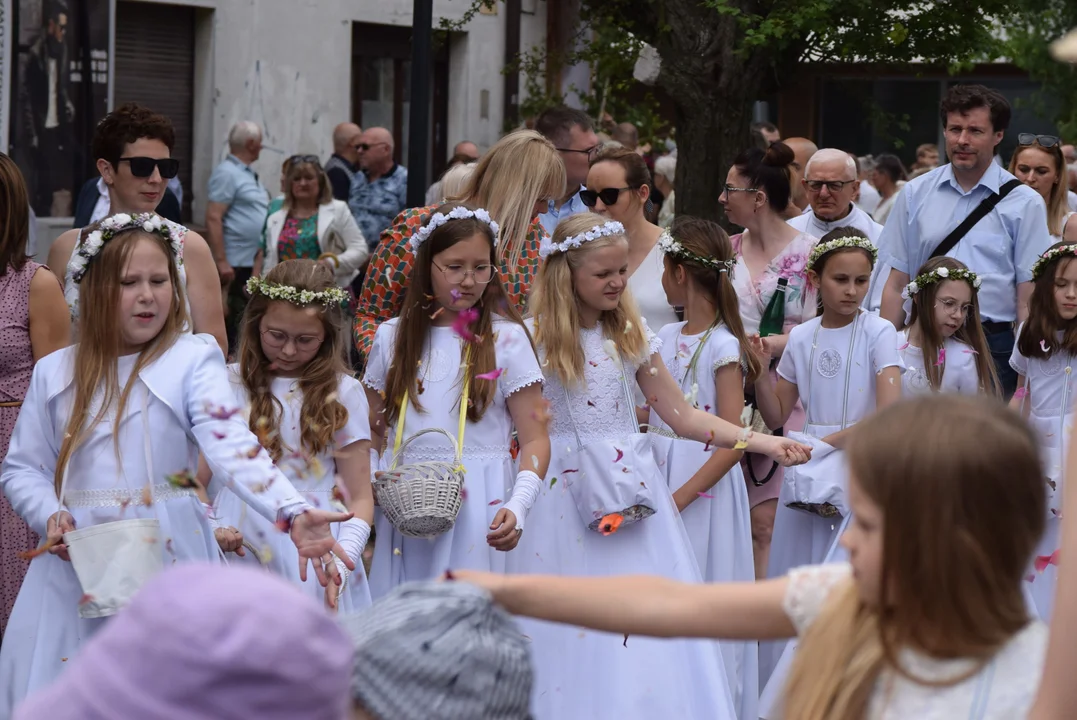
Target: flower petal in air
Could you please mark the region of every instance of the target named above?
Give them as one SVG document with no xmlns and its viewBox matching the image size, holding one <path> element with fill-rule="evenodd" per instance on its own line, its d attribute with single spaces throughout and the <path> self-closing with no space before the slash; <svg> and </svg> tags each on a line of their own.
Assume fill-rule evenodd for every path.
<svg viewBox="0 0 1077 720">
<path fill-rule="evenodd" d="M 483 374 L 476 375 L 476 379 L 479 379 L 493 381 L 497 380 L 506 370 L 503 368 L 498 368 L 494 370 Z"/>
</svg>

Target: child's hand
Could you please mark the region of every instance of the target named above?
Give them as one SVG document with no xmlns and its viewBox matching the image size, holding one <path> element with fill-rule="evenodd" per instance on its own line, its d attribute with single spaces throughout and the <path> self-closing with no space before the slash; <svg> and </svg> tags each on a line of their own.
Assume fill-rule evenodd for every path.
<svg viewBox="0 0 1077 720">
<path fill-rule="evenodd" d="M 499 602 L 499 595 L 504 589 L 507 576 L 501 573 L 466 570 L 453 571 L 449 570 L 442 576 L 441 581 L 457 581 L 470 583 L 490 593 L 495 602 Z"/>
<path fill-rule="evenodd" d="M 766 436 L 766 446 L 765 453 L 781 466 L 786 467 L 807 463 L 811 456 L 811 447 L 787 438 L 778 436 Z"/>
<path fill-rule="evenodd" d="M 61 511 L 51 515 L 47 522 L 46 545 L 50 553 L 56 555 L 65 561 L 70 562 L 67 547 L 63 542 L 63 534 L 75 530 L 76 526 L 73 517 L 67 511 Z"/>
<path fill-rule="evenodd" d="M 344 575 L 347 571 L 343 564 L 338 561 L 334 561 L 331 565 L 327 567 L 327 574 L 329 577 L 329 581 L 324 593 L 326 608 L 334 612 L 338 609 L 338 603 L 339 597 L 344 585 Z"/>
<path fill-rule="evenodd" d="M 487 536 L 488 545 L 498 551 L 509 551 L 515 548 L 522 533 L 522 528 L 517 528 L 517 519 L 514 513 L 506 508 L 501 508 L 495 516 Z"/>
<path fill-rule="evenodd" d="M 748 337 L 750 352 L 758 359 L 764 367 L 769 367 L 773 356 L 773 350 L 766 338 L 761 337 L 758 333 Z"/>
<path fill-rule="evenodd" d="M 246 553 L 243 543 L 243 537 L 238 529 L 231 527 L 219 527 L 214 530 L 214 536 L 221 550 L 226 553 L 230 552 L 234 552 L 237 556 L 244 557 Z"/>
</svg>

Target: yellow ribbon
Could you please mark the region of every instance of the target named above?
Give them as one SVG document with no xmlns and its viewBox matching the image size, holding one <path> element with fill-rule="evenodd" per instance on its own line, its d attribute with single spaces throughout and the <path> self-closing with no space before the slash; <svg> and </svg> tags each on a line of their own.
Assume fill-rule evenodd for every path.
<svg viewBox="0 0 1077 720">
<path fill-rule="evenodd" d="M 464 435 L 467 419 L 467 412 L 470 384 L 470 371 L 471 347 L 466 351 L 464 370 L 464 382 L 461 395 L 458 428 L 458 441 L 456 452 L 457 471 L 463 471 L 462 458 Z M 393 454 L 394 464 L 401 447 L 409 395 L 406 391 L 401 402 L 401 406 L 396 429 Z"/>
</svg>

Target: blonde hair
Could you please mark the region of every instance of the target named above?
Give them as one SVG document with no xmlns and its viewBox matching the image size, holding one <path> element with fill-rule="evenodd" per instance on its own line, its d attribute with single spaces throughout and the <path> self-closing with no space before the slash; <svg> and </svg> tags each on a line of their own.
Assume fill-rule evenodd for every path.
<svg viewBox="0 0 1077 720">
<path fill-rule="evenodd" d="M 340 306 L 310 305 L 317 313 L 323 327 L 324 339 L 314 356 L 307 362 L 298 380 L 302 401 L 300 416 L 300 448 L 289 448 L 315 456 L 332 446 L 335 433 L 344 427 L 349 417 L 347 408 L 336 398 L 340 374 L 347 374 L 346 358 L 347 348 L 345 331 L 348 325 L 345 309 Z M 278 426 L 283 416 L 283 405 L 271 391 L 271 364 L 263 352 L 261 322 L 272 303 L 288 301 L 272 299 L 261 293 L 254 293 L 247 306 L 242 321 L 239 340 L 239 372 L 250 402 L 249 426 L 276 463 L 284 455 Z M 293 287 L 301 291 L 321 292 L 337 286 L 332 271 L 311 259 L 292 259 L 274 266 L 264 277 L 267 282 Z"/>
<path fill-rule="evenodd" d="M 295 201 L 293 187 L 294 181 L 301 175 L 312 173 L 318 182 L 319 190 L 316 204 L 320 206 L 329 203 L 334 199 L 331 184 L 327 175 L 319 162 L 303 161 L 292 162 L 290 158 L 284 170 L 283 187 L 284 198 L 282 207 L 287 210 L 293 208 Z"/>
<path fill-rule="evenodd" d="M 584 243 L 579 248 L 551 254 L 541 265 L 536 281 L 532 286 L 529 306 L 535 318 L 535 341 L 544 354 L 544 368 L 558 378 L 565 388 L 574 388 L 583 380 L 586 360 L 580 342 L 579 301 L 575 293 L 573 271 L 579 267 L 588 253 L 608 246 L 629 243 L 625 235 L 609 235 Z M 614 340 L 626 362 L 637 363 L 648 357 L 649 344 L 643 330 L 643 321 L 627 287 L 616 309 L 601 313 L 600 322 L 605 337 Z M 552 243 L 561 243 L 570 237 L 584 233 L 606 222 L 606 218 L 594 213 L 581 213 L 559 222 Z"/>
<path fill-rule="evenodd" d="M 1048 227 L 1050 235 L 1058 237 L 1062 236 L 1063 222 L 1069 211 L 1068 202 L 1069 185 L 1068 180 L 1068 167 L 1059 145 L 1044 147 L 1036 141 L 1032 144 L 1019 146 L 1013 153 L 1008 168 L 1009 173 L 1014 174 L 1022 152 L 1030 149 L 1039 150 L 1052 158 L 1056 172 L 1056 181 L 1053 185 L 1046 203 Z"/>
<path fill-rule="evenodd" d="M 1037 443 L 1028 425 L 998 401 L 989 397 L 933 394 L 891 405 L 857 425 L 848 447 L 850 478 L 883 513 L 883 561 L 880 570 L 879 598 L 890 599 L 882 609 L 863 602 L 852 579 L 835 589 L 825 608 L 800 640 L 784 698 L 786 720 L 858 720 L 864 717 L 879 675 L 888 669 L 925 686 L 946 687 L 971 677 L 1030 620 L 1021 589 L 1028 563 L 1045 526 L 1046 492 Z M 971 671 L 957 678 L 919 678 L 901 666 L 897 653 L 907 647 L 941 659 L 967 658 L 979 661 Z"/>
<path fill-rule="evenodd" d="M 440 187 L 442 198 L 448 202 L 456 201 L 466 188 L 469 181 L 475 170 L 477 162 L 455 164 L 445 172 L 440 181 Z"/>
<path fill-rule="evenodd" d="M 162 355 L 175 341 L 189 321 L 175 259 L 167 242 L 160 234 L 131 229 L 116 233 L 89 263 L 79 286 L 79 342 L 72 356 L 74 398 L 55 466 L 54 485 L 59 495 L 66 466 L 89 432 L 103 421 L 117 401 L 115 417 L 122 419 L 131 390 L 138 381 L 140 371 Z M 171 303 L 162 331 L 141 349 L 126 384 L 120 389 L 116 362 L 121 352 L 122 336 L 118 317 L 122 290 L 121 279 L 135 245 L 142 238 L 155 244 L 167 258 L 169 278 L 172 286 Z M 98 412 L 86 423 L 92 400 L 99 388 L 104 395 Z M 119 433 L 114 433 L 114 449 L 120 462 Z M 94 231 L 100 224 L 94 224 L 82 230 L 82 238 Z"/>
<path fill-rule="evenodd" d="M 498 253 L 510 267 L 519 261 L 525 239 L 532 225 L 534 205 L 540 200 L 560 197 L 565 193 L 567 181 L 564 164 L 552 143 L 537 132 L 529 130 L 518 130 L 503 137 L 479 161 L 459 201 L 469 206 L 485 208 L 499 224 Z"/>
</svg>

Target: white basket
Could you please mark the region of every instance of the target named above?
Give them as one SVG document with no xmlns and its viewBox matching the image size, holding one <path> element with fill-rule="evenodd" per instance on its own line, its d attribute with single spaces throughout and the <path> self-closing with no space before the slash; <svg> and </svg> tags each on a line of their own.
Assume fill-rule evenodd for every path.
<svg viewBox="0 0 1077 720">
<path fill-rule="evenodd" d="M 431 461 L 397 466 L 408 445 L 417 438 L 427 433 L 439 433 L 446 436 L 452 445 L 454 457 L 460 457 L 457 440 L 440 428 L 428 428 L 417 433 L 404 442 L 394 457 L 389 470 L 383 472 L 373 483 L 373 490 L 379 505 L 391 524 L 405 537 L 430 538 L 443 534 L 453 527 L 460 510 L 465 472 L 460 462 Z"/>
</svg>

